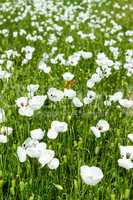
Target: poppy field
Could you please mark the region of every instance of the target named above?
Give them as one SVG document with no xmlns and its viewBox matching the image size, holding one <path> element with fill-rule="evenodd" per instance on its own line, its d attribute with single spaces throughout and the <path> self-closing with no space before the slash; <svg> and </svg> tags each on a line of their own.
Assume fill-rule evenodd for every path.
<svg viewBox="0 0 133 200">
<path fill-rule="evenodd" d="M 9 0 L 5 1 L 0 1 L 0 200 L 133 200 L 133 2 L 129 0 L 57 0 Z"/>
</svg>

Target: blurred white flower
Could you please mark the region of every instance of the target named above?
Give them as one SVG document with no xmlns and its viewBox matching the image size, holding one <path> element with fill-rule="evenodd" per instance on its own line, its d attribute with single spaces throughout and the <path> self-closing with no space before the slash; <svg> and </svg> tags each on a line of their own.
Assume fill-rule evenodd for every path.
<svg viewBox="0 0 133 200">
<path fill-rule="evenodd" d="M 82 107 L 83 105 L 83 104 L 80 100 L 80 99 L 76 97 L 75 96 L 72 100 L 73 105 L 76 107 Z"/>
<path fill-rule="evenodd" d="M 99 138 L 101 136 L 101 132 L 97 129 L 99 128 L 97 128 L 93 126 L 90 128 L 93 133 L 96 137 L 97 138 Z"/>
<path fill-rule="evenodd" d="M 109 126 L 110 127 L 108 122 L 102 119 L 103 120 L 99 120 L 97 124 L 95 125 L 97 126 L 93 126 L 90 128 L 93 133 L 97 138 L 101 137 L 101 133 L 106 132 L 109 130 Z"/>
<path fill-rule="evenodd" d="M 85 184 L 89 185 L 93 185 L 93 186 L 100 182 L 101 181 L 103 177 L 103 173 L 101 169 L 97 167 L 91 166 L 93 167 L 90 167 L 86 165 L 82 166 L 80 168 L 80 174 L 82 179 Z"/>
<path fill-rule="evenodd" d="M 96 96 L 96 93 L 93 91 L 89 90 L 87 93 L 87 95 L 83 100 L 84 104 L 86 104 L 86 105 L 91 103 L 95 100 Z"/>
<path fill-rule="evenodd" d="M 74 77 L 74 75 L 72 73 L 68 72 L 67 72 L 63 74 L 63 79 L 67 81 L 71 81 Z"/>
<path fill-rule="evenodd" d="M 6 119 L 5 112 L 1 107 L 0 109 L 0 123 L 4 122 Z"/>
<path fill-rule="evenodd" d="M 35 95 L 34 94 L 39 88 L 39 84 L 31 84 L 27 86 L 28 93 L 29 95 L 27 96 L 31 97 Z"/>
<path fill-rule="evenodd" d="M 59 166 L 59 160 L 57 158 L 53 158 L 48 164 L 48 167 L 52 170 L 54 170 L 58 168 Z"/>
<path fill-rule="evenodd" d="M 130 109 L 128 108 L 133 108 L 133 100 L 124 99 L 120 99 L 119 102 L 119 103 L 122 107 L 126 108 Z"/>
<path fill-rule="evenodd" d="M 40 109 L 44 104 L 46 99 L 47 99 L 47 96 L 46 95 L 42 96 L 44 95 L 40 96 L 34 96 L 30 99 L 29 100 L 29 107 L 30 105 L 31 109 L 36 110 Z"/>
<path fill-rule="evenodd" d="M 50 73 L 51 69 L 51 67 L 47 66 L 46 63 L 45 64 L 42 60 L 39 64 L 38 69 L 43 72 L 47 74 Z"/>
<path fill-rule="evenodd" d="M 62 91 L 55 88 L 50 88 L 47 93 L 48 97 L 51 101 L 56 102 L 61 101 L 64 97 L 64 93 Z"/>
<path fill-rule="evenodd" d="M 48 130 L 47 137 L 50 139 L 56 139 L 58 135 L 58 132 L 55 130 L 51 128 L 51 129 Z"/>
<path fill-rule="evenodd" d="M 123 93 L 121 92 L 117 92 L 115 93 L 111 96 L 110 97 L 110 101 L 116 102 L 121 100 L 123 97 Z"/>
<path fill-rule="evenodd" d="M 55 152 L 53 150 L 49 150 L 47 149 L 45 150 L 44 150 L 43 154 L 40 156 L 38 160 L 42 167 L 44 167 L 46 164 L 50 163 L 50 160 L 51 162 L 55 155 Z"/>
<path fill-rule="evenodd" d="M 133 134 L 131 133 L 132 134 L 128 134 L 128 138 L 133 142 Z"/>
<path fill-rule="evenodd" d="M 76 91 L 75 91 L 72 89 L 66 89 L 65 87 L 64 92 L 64 96 L 67 97 L 69 98 L 67 99 L 74 99 L 72 98 L 76 97 Z"/>
<path fill-rule="evenodd" d="M 19 146 L 17 149 L 17 154 L 20 162 L 22 162 L 22 163 L 26 161 L 26 153 L 25 149 Z"/>
<path fill-rule="evenodd" d="M 19 111 L 18 111 L 20 115 L 30 117 L 34 114 L 33 109 L 30 108 L 32 107 L 27 106 L 19 108 Z"/>
<path fill-rule="evenodd" d="M 51 123 L 51 128 L 57 132 L 66 132 L 68 128 L 68 126 L 66 122 L 54 121 Z"/>
<path fill-rule="evenodd" d="M 118 164 L 119 166 L 128 170 L 133 168 L 133 164 L 131 160 L 130 159 L 122 158 L 123 159 L 118 159 Z"/>
<path fill-rule="evenodd" d="M 44 130 L 43 132 L 43 130 L 39 128 L 40 129 L 35 129 L 31 131 L 30 132 L 32 140 L 33 139 L 39 140 L 43 139 L 45 132 Z"/>
<path fill-rule="evenodd" d="M 0 134 L 0 143 L 7 143 L 7 135 Z"/>
</svg>

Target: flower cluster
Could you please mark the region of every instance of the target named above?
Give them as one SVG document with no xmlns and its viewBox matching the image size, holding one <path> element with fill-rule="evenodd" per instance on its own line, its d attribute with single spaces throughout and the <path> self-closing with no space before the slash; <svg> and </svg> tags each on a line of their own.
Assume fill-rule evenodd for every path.
<svg viewBox="0 0 133 200">
<path fill-rule="evenodd" d="M 55 152 L 53 150 L 47 149 L 47 147 L 46 143 L 42 142 L 39 141 L 43 139 L 45 133 L 46 132 L 41 129 L 40 128 L 38 129 L 32 130 L 30 133 L 31 137 L 29 137 L 25 140 L 23 144 L 17 148 L 17 154 L 19 159 L 21 163 L 25 162 L 28 157 L 31 158 L 36 158 L 41 165 L 43 167 L 47 165 L 50 169 L 57 169 L 59 165 L 59 161 L 56 157 L 55 159 Z"/>
</svg>

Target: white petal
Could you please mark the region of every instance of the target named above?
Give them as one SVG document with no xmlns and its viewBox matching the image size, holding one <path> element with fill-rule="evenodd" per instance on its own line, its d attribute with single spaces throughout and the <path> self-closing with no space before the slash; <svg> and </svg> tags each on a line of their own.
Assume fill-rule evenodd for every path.
<svg viewBox="0 0 133 200">
<path fill-rule="evenodd" d="M 52 170 L 57 169 L 59 166 L 59 160 L 57 158 L 53 158 L 48 164 L 48 167 Z"/>
<path fill-rule="evenodd" d="M 35 139 L 40 140 L 44 137 L 44 131 L 43 130 L 39 128 L 39 129 L 32 130 L 30 133 L 31 134 L 31 138 Z"/>
<path fill-rule="evenodd" d="M 2 134 L 0 134 L 0 143 L 7 143 L 7 136 Z"/>
<path fill-rule="evenodd" d="M 96 137 L 97 138 L 101 137 L 101 133 L 100 132 L 97 128 L 93 126 L 93 127 L 90 128 L 93 133 Z"/>
<path fill-rule="evenodd" d="M 26 152 L 22 147 L 18 147 L 17 150 L 17 154 L 20 162 L 25 162 L 26 160 Z"/>
<path fill-rule="evenodd" d="M 58 131 L 57 133 L 54 129 L 49 129 L 47 135 L 49 139 L 56 139 L 58 135 Z"/>
</svg>

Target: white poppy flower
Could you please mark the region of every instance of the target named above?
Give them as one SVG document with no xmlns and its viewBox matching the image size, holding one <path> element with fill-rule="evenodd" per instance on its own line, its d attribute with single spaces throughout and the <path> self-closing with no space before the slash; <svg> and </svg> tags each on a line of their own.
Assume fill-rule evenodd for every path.
<svg viewBox="0 0 133 200">
<path fill-rule="evenodd" d="M 95 84 L 95 81 L 91 79 L 87 81 L 87 86 L 88 88 L 92 88 Z"/>
<path fill-rule="evenodd" d="M 131 160 L 129 159 L 123 158 L 118 160 L 118 164 L 119 166 L 128 170 L 133 168 L 133 164 Z"/>
<path fill-rule="evenodd" d="M 53 129 L 49 129 L 47 135 L 48 138 L 51 139 L 56 139 L 58 135 L 58 132 Z"/>
<path fill-rule="evenodd" d="M 28 104 L 28 97 L 21 97 L 16 100 L 16 105 L 19 107 L 26 107 Z"/>
<path fill-rule="evenodd" d="M 123 93 L 121 92 L 117 92 L 111 96 L 110 97 L 110 101 L 116 102 L 121 100 L 123 97 Z"/>
<path fill-rule="evenodd" d="M 57 133 L 60 132 L 66 132 L 68 128 L 68 126 L 66 122 L 54 121 L 51 123 L 51 127 L 53 131 L 54 129 Z"/>
<path fill-rule="evenodd" d="M 33 110 L 37 110 L 41 108 L 44 104 L 45 101 L 47 97 L 46 95 L 42 96 L 33 96 L 29 101 L 29 105 Z"/>
<path fill-rule="evenodd" d="M 12 74 L 6 71 L 4 71 L 0 70 L 0 79 L 7 79 L 11 77 L 12 75 Z"/>
<path fill-rule="evenodd" d="M 20 162 L 25 162 L 26 160 L 26 153 L 25 149 L 19 146 L 17 149 L 17 154 Z"/>
<path fill-rule="evenodd" d="M 95 185 L 100 182 L 103 177 L 103 173 L 101 169 L 97 167 L 91 166 L 93 167 L 91 167 L 84 165 L 85 166 L 81 166 L 80 170 L 80 174 L 82 179 L 85 184 L 90 185 Z"/>
<path fill-rule="evenodd" d="M 133 134 L 131 133 L 132 134 L 128 134 L 128 138 L 133 142 Z"/>
<path fill-rule="evenodd" d="M 92 53 L 91 52 L 87 52 L 83 51 L 82 50 L 81 55 L 84 59 L 88 59 L 92 57 Z"/>
<path fill-rule="evenodd" d="M 43 72 L 47 74 L 50 73 L 51 69 L 51 67 L 47 66 L 46 63 L 45 63 L 41 61 L 39 64 L 38 69 Z"/>
<path fill-rule="evenodd" d="M 63 74 L 63 79 L 67 81 L 71 81 L 74 77 L 74 75 L 72 73 L 68 72 L 67 72 Z"/>
<path fill-rule="evenodd" d="M 7 136 L 2 134 L 0 134 L 0 143 L 7 143 Z"/>
<path fill-rule="evenodd" d="M 90 128 L 93 133 L 96 137 L 97 138 L 101 137 L 101 132 L 95 127 L 93 126 Z"/>
<path fill-rule="evenodd" d="M 65 42 L 70 43 L 74 42 L 73 41 L 73 37 L 72 36 L 68 36 L 68 38 L 67 36 Z"/>
<path fill-rule="evenodd" d="M 30 97 L 34 96 L 34 94 L 39 88 L 39 84 L 31 84 L 27 86 L 27 89 Z"/>
<path fill-rule="evenodd" d="M 83 105 L 83 104 L 80 100 L 79 98 L 75 97 L 72 99 L 72 103 L 73 103 L 75 107 L 82 107 Z"/>
<path fill-rule="evenodd" d="M 120 153 L 122 158 L 126 158 L 129 159 L 127 158 L 133 159 L 133 146 L 120 146 L 119 149 L 120 149 Z"/>
<path fill-rule="evenodd" d="M 62 91 L 55 88 L 50 88 L 47 93 L 50 100 L 54 102 L 56 102 L 61 101 L 64 97 L 64 93 Z"/>
<path fill-rule="evenodd" d="M 75 91 L 72 89 L 66 89 L 65 87 L 64 92 L 64 96 L 67 97 L 69 98 L 67 99 L 74 99 L 72 98 L 76 97 L 76 91 Z"/>
<path fill-rule="evenodd" d="M 40 129 L 35 129 L 30 132 L 31 136 L 32 139 L 41 140 L 44 136 L 45 131 L 43 131 L 43 130 L 39 128 Z"/>
<path fill-rule="evenodd" d="M 119 102 L 120 105 L 125 108 L 133 108 L 133 100 L 124 99 L 120 99 Z"/>
<path fill-rule="evenodd" d="M 96 93 L 93 91 L 89 90 L 87 93 L 87 98 L 86 96 L 83 100 L 84 104 L 89 104 L 93 102 L 93 101 L 96 97 Z"/>
<path fill-rule="evenodd" d="M 2 126 L 1 131 L 0 131 L 2 134 L 11 135 L 13 131 L 13 128 L 9 127 Z"/>
<path fill-rule="evenodd" d="M 32 107 L 27 106 L 26 107 L 22 107 L 18 109 L 20 110 L 18 111 L 20 115 L 30 117 L 34 114 L 33 109 L 30 108 Z"/>
<path fill-rule="evenodd" d="M 104 132 L 108 131 L 110 127 L 108 122 L 105 120 L 101 120 L 103 119 L 99 120 L 99 121 L 96 126 L 97 128 L 100 132 Z"/>
<path fill-rule="evenodd" d="M 29 157 L 34 158 L 38 158 L 40 155 L 40 148 L 38 148 L 39 142 L 36 140 L 32 140 L 32 144 L 26 148 L 26 153 Z"/>
<path fill-rule="evenodd" d="M 58 168 L 59 166 L 59 160 L 57 158 L 53 158 L 48 164 L 48 167 L 52 170 L 54 170 Z"/>
<path fill-rule="evenodd" d="M 48 149 L 44 150 L 44 151 L 41 156 L 40 156 L 38 160 L 39 162 L 42 166 L 42 167 L 49 163 L 54 157 L 55 156 L 55 152 L 53 150 L 49 150 Z"/>
<path fill-rule="evenodd" d="M 4 122 L 6 119 L 5 115 L 5 111 L 1 108 L 0 109 L 0 123 Z"/>
</svg>

